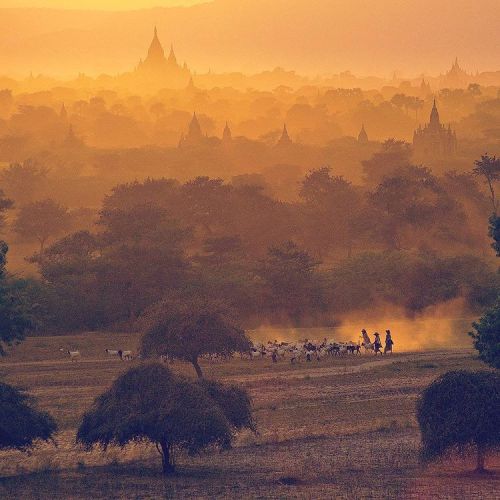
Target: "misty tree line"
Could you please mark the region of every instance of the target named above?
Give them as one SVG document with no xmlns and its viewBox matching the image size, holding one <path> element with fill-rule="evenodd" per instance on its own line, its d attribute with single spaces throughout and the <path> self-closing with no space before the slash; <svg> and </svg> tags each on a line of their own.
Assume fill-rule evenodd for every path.
<svg viewBox="0 0 500 500">
<path fill-rule="evenodd" d="M 234 185 L 201 176 L 183 184 L 173 179 L 158 179 L 119 185 L 104 200 L 94 229 L 72 232 L 39 251 L 31 260 L 38 265 L 42 279 L 31 282 L 29 293 L 33 293 L 46 329 L 129 327 L 154 304 L 166 298 L 189 299 L 206 296 L 222 300 L 232 307 L 246 326 L 266 321 L 284 324 L 326 324 L 335 314 L 389 303 L 403 308 L 411 314 L 456 297 L 463 297 L 472 310 L 481 310 L 493 304 L 500 291 L 500 278 L 490 257 L 486 222 L 491 211 L 491 201 L 474 174 L 451 172 L 438 177 L 427 168 L 411 164 L 409 146 L 391 139 L 364 165 L 366 184 L 355 186 L 326 167 L 311 171 L 301 182 L 299 202 L 283 202 L 269 196 L 257 185 Z M 54 204 L 36 205 L 19 212 L 14 228 L 37 226 L 47 228 L 50 221 L 65 225 L 64 206 L 57 219 Z M 499 162 L 493 157 L 484 156 L 479 162 Z"/>
</svg>

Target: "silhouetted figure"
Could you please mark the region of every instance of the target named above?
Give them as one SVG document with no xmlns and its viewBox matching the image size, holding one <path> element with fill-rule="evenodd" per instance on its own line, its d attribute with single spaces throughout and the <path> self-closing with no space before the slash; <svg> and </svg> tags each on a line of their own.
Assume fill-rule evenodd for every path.
<svg viewBox="0 0 500 500">
<path fill-rule="evenodd" d="M 366 347 L 368 347 L 370 344 L 371 346 L 371 340 L 368 334 L 367 333 L 366 329 L 362 329 L 361 333 L 362 335 L 363 341 L 362 345 Z"/>
<path fill-rule="evenodd" d="M 276 351 L 273 351 L 272 354 L 272 361 L 273 363 L 277 363 L 277 355 Z"/>
<path fill-rule="evenodd" d="M 378 353 L 382 354 L 381 347 L 382 349 L 382 343 L 380 338 L 380 334 L 377 332 L 375 332 L 374 335 L 375 339 L 374 340 L 374 345 L 373 343 L 375 355 Z"/>
<path fill-rule="evenodd" d="M 385 346 L 384 350 L 384 354 L 388 353 L 389 351 L 392 355 L 392 347 L 394 343 L 392 339 L 391 333 L 390 330 L 386 330 Z"/>
</svg>

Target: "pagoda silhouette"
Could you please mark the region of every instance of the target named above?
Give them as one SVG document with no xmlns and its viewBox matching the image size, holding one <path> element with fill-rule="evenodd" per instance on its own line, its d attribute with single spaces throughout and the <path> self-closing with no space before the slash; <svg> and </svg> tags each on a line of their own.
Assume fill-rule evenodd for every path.
<svg viewBox="0 0 500 500">
<path fill-rule="evenodd" d="M 185 88 L 191 80 L 192 76 L 186 64 L 181 66 L 178 62 L 174 50 L 173 45 L 171 45 L 168 57 L 166 55 L 158 36 L 157 28 L 155 27 L 152 41 L 149 47 L 146 58 L 140 61 L 133 75 L 136 80 L 169 88 Z"/>
</svg>

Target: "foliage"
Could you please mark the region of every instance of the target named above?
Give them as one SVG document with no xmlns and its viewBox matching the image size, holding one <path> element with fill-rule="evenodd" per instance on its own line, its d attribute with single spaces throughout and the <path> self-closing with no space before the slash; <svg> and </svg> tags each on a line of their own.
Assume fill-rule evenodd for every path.
<svg viewBox="0 0 500 500">
<path fill-rule="evenodd" d="M 0 188 L 0 229 L 2 229 L 5 223 L 5 212 L 13 207 L 14 203 L 11 199 L 6 198 L 4 193 Z"/>
<path fill-rule="evenodd" d="M 327 290 L 329 294 L 329 302 L 334 311 L 361 310 L 377 304 L 393 304 L 401 307 L 409 313 L 415 313 L 423 310 L 427 307 L 461 296 L 465 297 L 470 307 L 476 309 L 487 307 L 494 303 L 500 291 L 500 276 L 480 259 L 474 256 L 454 257 L 440 257 L 433 254 L 391 251 L 382 253 L 366 252 L 341 262 L 329 272 Z"/>
<path fill-rule="evenodd" d="M 484 465 L 484 453 L 499 446 L 500 442 L 499 412 L 500 406 L 500 377 L 497 373 L 489 372 L 452 371 L 441 376 L 428 387 L 424 391 L 418 405 L 417 416 L 421 431 L 423 448 L 422 454 L 425 460 L 432 460 L 454 450 L 464 451 L 468 446 L 476 446 L 478 450 L 478 470 L 482 469 Z"/>
<path fill-rule="evenodd" d="M 173 179 L 153 179 L 116 186 L 105 199 L 95 231 L 81 231 L 62 238 L 33 259 L 39 266 L 54 327 L 60 329 L 130 328 L 152 306 L 171 296 L 193 300 L 206 296 L 225 303 L 235 311 L 242 324 L 249 325 L 265 322 L 310 325 L 329 321 L 333 313 L 366 307 L 370 300 L 381 300 L 399 305 L 412 313 L 462 294 L 473 310 L 490 306 L 497 297 L 499 278 L 483 259 L 469 256 L 484 251 L 488 241 L 476 222 L 488 215 L 488 200 L 471 174 L 434 175 L 429 169 L 410 165 L 411 151 L 407 144 L 393 140 L 386 142 L 372 160 L 382 168 L 370 188 L 354 185 L 327 167 L 311 171 L 302 180 L 296 201 L 282 202 L 270 196 L 259 186 L 239 181 L 231 185 L 217 178 L 199 177 L 183 184 Z M 286 183 L 298 182 L 298 174 Z M 395 257 L 393 270 L 388 255 Z"/>
<path fill-rule="evenodd" d="M 22 237 L 28 240 L 38 240 L 40 247 L 40 255 L 42 256 L 46 242 L 51 237 L 59 236 L 70 228 L 71 218 L 67 208 L 62 206 L 50 199 L 34 202 L 21 207 L 19 211 L 13 226 L 14 231 Z"/>
<path fill-rule="evenodd" d="M 251 402 L 248 394 L 246 390 L 240 387 L 233 385 L 227 385 L 211 380 L 203 379 L 199 379 L 198 383 L 203 389 L 218 405 L 223 411 L 227 419 L 235 429 L 249 428 L 255 431 L 255 423 L 251 411 Z"/>
<path fill-rule="evenodd" d="M 231 415 L 238 428 L 247 424 L 241 417 L 235 416 L 236 403 L 234 402 L 224 410 L 205 388 L 204 384 L 193 382 L 175 375 L 166 367 L 158 363 L 142 365 L 129 370 L 115 381 L 110 389 L 96 399 L 92 408 L 84 416 L 77 434 L 77 440 L 89 449 L 94 445 L 101 445 L 104 449 L 111 444 L 123 446 L 132 441 L 148 440 L 156 444 L 162 455 L 164 473 L 173 472 L 175 466 L 173 452 L 177 449 L 186 449 L 191 455 L 211 446 L 226 448 L 230 446 L 232 438 L 231 423 L 224 413 Z M 212 386 L 207 384 L 217 395 L 232 392 L 231 388 Z M 248 406 L 240 409 L 240 416 L 250 411 Z M 240 399 L 242 405 L 248 404 L 248 397 L 244 400 Z"/>
<path fill-rule="evenodd" d="M 474 331 L 469 333 L 474 340 L 474 348 L 479 351 L 479 357 L 486 363 L 496 368 L 500 369 L 500 298 L 494 306 L 487 310 L 478 322 L 472 324 Z"/>
<path fill-rule="evenodd" d="M 48 441 L 53 435 L 57 429 L 54 419 L 48 414 L 37 409 L 33 399 L 18 389 L 7 384 L 0 382 L 0 449 L 17 449 L 23 451 L 30 449 L 35 445 L 37 440 Z"/>
<path fill-rule="evenodd" d="M 441 227 L 453 224 L 461 224 L 465 220 L 465 216 L 460 207 L 449 193 L 447 193 L 436 177 L 425 167 L 408 166 L 397 170 L 395 174 L 384 178 L 371 195 L 371 199 L 374 209 L 371 217 L 377 219 L 376 230 L 389 249 L 399 249 L 403 248 L 405 232 L 410 232 L 410 240 L 416 231 L 423 230 L 427 232 L 437 229 L 437 233 L 441 232 Z"/>
<path fill-rule="evenodd" d="M 47 190 L 49 182 L 48 177 L 49 169 L 42 165 L 33 159 L 28 159 L 21 163 L 11 163 L 8 168 L 3 169 L 0 174 L 0 183 L 5 189 L 8 195 L 14 199 L 17 205 L 24 205 L 32 202 L 44 195 Z"/>
<path fill-rule="evenodd" d="M 144 356 L 149 357 L 164 355 L 170 358 L 183 360 L 192 363 L 200 379 L 203 375 L 198 362 L 200 357 L 204 355 L 213 355 L 228 356 L 236 352 L 243 352 L 249 350 L 250 342 L 244 331 L 235 324 L 223 304 L 212 301 L 198 299 L 188 301 L 178 300 L 161 302 L 150 310 L 145 319 L 147 325 L 146 330 L 141 342 L 141 352 Z"/>
<path fill-rule="evenodd" d="M 380 151 L 374 154 L 372 158 L 362 161 L 364 175 L 366 182 L 370 185 L 374 186 L 380 183 L 384 177 L 393 175 L 396 170 L 410 166 L 411 162 L 411 157 L 412 151 L 410 145 L 406 142 L 393 139 L 389 139 L 384 142 Z"/>
<path fill-rule="evenodd" d="M 492 247 L 495 251 L 497 256 L 500 257 L 500 216 L 492 214 L 489 220 L 490 225 L 489 226 L 489 235 L 493 240 Z"/>
<path fill-rule="evenodd" d="M 318 271 L 319 262 L 308 253 L 299 248 L 294 242 L 289 241 L 277 246 L 271 247 L 266 258 L 262 259 L 257 269 L 257 274 L 262 281 L 260 298 L 262 311 L 268 310 L 270 314 L 292 319 L 296 325 L 315 312 L 319 312 L 325 308 L 323 285 L 321 275 Z"/>
<path fill-rule="evenodd" d="M 8 245 L 4 242 L 0 240 L 0 356 L 5 354 L 5 345 L 9 346 L 23 340 L 27 331 L 34 329 L 37 325 L 39 318 L 39 304 L 33 300 L 34 295 L 31 281 L 14 278 L 5 273 L 6 255 L 8 251 Z"/>
<path fill-rule="evenodd" d="M 323 255 L 339 246 L 345 248 L 347 255 L 351 255 L 354 242 L 360 238 L 360 221 L 363 205 L 360 191 L 341 176 L 332 176 L 330 168 L 325 167 L 308 173 L 303 181 L 299 194 L 304 201 L 304 216 L 308 222 L 304 226 L 302 238 L 305 246 L 313 250 L 316 255 Z"/>
<path fill-rule="evenodd" d="M 481 156 L 481 159 L 475 161 L 475 165 L 473 172 L 475 175 L 483 177 L 488 186 L 490 193 L 490 200 L 492 204 L 493 213 L 496 214 L 498 207 L 498 202 L 496 198 L 495 188 L 495 184 L 500 178 L 500 158 L 497 159 L 495 156 L 490 156 L 486 154 Z"/>
</svg>

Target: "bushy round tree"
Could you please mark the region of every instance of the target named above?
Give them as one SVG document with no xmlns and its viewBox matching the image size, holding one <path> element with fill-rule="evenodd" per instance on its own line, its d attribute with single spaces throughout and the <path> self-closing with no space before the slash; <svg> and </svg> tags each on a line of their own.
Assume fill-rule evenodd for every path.
<svg viewBox="0 0 500 500">
<path fill-rule="evenodd" d="M 34 446 L 38 440 L 46 441 L 51 439 L 57 428 L 56 422 L 50 415 L 38 409 L 37 408 L 33 399 L 22 391 L 5 383 L 0 383 L 0 449 L 17 449 L 22 451 L 26 451 Z"/>
<path fill-rule="evenodd" d="M 218 405 L 233 428 L 238 429 L 248 428 L 255 431 L 255 425 L 251 410 L 251 400 L 246 390 L 235 385 L 227 385 L 211 380 L 199 379 L 198 383 L 202 388 Z"/>
<path fill-rule="evenodd" d="M 486 451 L 497 448 L 500 444 L 500 375 L 494 372 L 486 371 L 451 371 L 441 376 L 425 389 L 418 404 L 417 416 L 421 431 L 423 447 L 422 451 L 423 459 L 427 461 L 443 456 L 450 452 L 457 451 L 462 452 L 475 446 L 477 453 L 477 472 L 484 472 L 484 462 Z"/>
<path fill-rule="evenodd" d="M 148 440 L 154 443 L 162 456 L 163 470 L 166 475 L 175 471 L 175 450 L 182 449 L 187 450 L 189 454 L 194 454 L 208 447 L 213 446 L 224 449 L 230 446 L 233 435 L 232 429 L 246 425 L 242 416 L 250 413 L 250 404 L 248 398 L 240 398 L 240 403 L 248 405 L 241 409 L 238 418 L 234 403 L 221 406 L 216 398 L 212 398 L 207 386 L 175 375 L 166 367 L 158 362 L 131 369 L 117 379 L 110 389 L 96 399 L 91 410 L 85 414 L 77 434 L 77 441 L 89 449 L 98 444 L 104 448 L 112 444 L 123 446 L 132 441 Z M 236 415 L 230 418 L 225 415 Z M 251 415 L 247 419 L 251 422 Z"/>
<path fill-rule="evenodd" d="M 164 355 L 172 359 L 178 359 L 192 363 L 199 378 L 204 377 L 199 363 L 199 358 L 204 355 L 214 355 L 229 356 L 236 352 L 248 351 L 251 346 L 250 342 L 243 329 L 238 327 L 221 304 L 214 302 L 199 300 L 190 300 L 185 302 L 177 301 L 161 303 L 151 310 L 146 321 L 147 327 L 141 342 L 140 352 L 145 358 Z"/>
<path fill-rule="evenodd" d="M 480 359 L 490 365 L 496 368 L 500 368 L 500 299 L 494 306 L 485 312 L 481 319 L 473 324 L 474 331 L 470 333 L 474 340 L 474 347 L 478 350 Z"/>
</svg>

